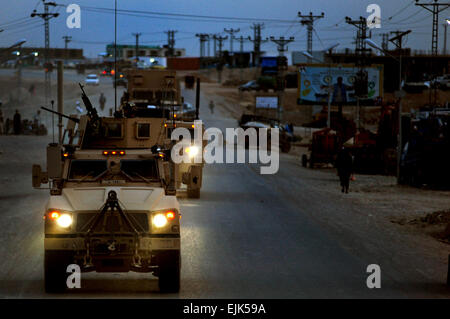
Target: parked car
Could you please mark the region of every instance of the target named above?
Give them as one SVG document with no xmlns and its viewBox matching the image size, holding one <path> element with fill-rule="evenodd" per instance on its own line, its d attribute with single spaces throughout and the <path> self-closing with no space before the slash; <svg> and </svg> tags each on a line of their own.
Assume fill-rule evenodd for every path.
<svg viewBox="0 0 450 319">
<path fill-rule="evenodd" d="M 182 113 L 183 120 L 188 121 L 194 121 L 196 117 L 196 109 L 192 104 L 188 102 L 184 102 L 183 107 L 183 115 Z"/>
<path fill-rule="evenodd" d="M 98 86 L 99 84 L 99 77 L 95 74 L 89 74 L 85 79 L 85 84 L 88 85 L 93 85 Z"/>
<path fill-rule="evenodd" d="M 252 80 L 240 86 L 239 87 L 239 91 L 246 91 L 257 90 L 257 92 L 260 88 L 259 84 L 254 80 Z"/>
<path fill-rule="evenodd" d="M 443 89 L 449 89 L 450 87 L 450 74 L 445 74 L 445 75 L 437 77 L 438 78 L 434 79 L 433 84 L 437 86 L 438 88 Z"/>
</svg>

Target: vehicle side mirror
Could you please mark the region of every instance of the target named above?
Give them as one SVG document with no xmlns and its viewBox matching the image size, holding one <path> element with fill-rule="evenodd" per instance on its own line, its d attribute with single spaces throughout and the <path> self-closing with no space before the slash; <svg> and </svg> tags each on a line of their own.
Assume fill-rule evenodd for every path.
<svg viewBox="0 0 450 319">
<path fill-rule="evenodd" d="M 52 143 L 47 146 L 47 177 L 51 179 L 55 179 L 63 177 L 62 176 L 62 147 L 56 143 Z"/>
<path fill-rule="evenodd" d="M 170 166 L 169 162 L 163 162 L 163 172 L 164 172 L 163 176 L 164 180 L 168 183 L 170 182 Z"/>
<path fill-rule="evenodd" d="M 35 188 L 39 188 L 41 184 L 45 184 L 48 183 L 48 179 L 47 174 L 46 172 L 42 172 L 41 166 L 39 165 L 34 164 L 32 167 L 32 187 Z"/>
</svg>

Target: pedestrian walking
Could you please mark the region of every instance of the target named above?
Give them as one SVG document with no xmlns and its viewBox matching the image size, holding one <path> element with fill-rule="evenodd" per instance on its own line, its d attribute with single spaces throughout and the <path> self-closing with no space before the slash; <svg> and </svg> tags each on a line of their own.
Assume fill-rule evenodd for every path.
<svg viewBox="0 0 450 319">
<path fill-rule="evenodd" d="M 76 101 L 76 109 L 80 114 L 84 112 L 83 108 L 81 106 L 79 101 Z"/>
<path fill-rule="evenodd" d="M 21 116 L 18 110 L 16 110 L 13 119 L 13 130 L 15 135 L 19 135 L 21 132 L 22 125 Z"/>
<path fill-rule="evenodd" d="M 100 107 L 101 110 L 103 111 L 105 107 L 106 99 L 103 93 L 103 91 L 100 95 L 99 101 Z"/>
<path fill-rule="evenodd" d="M 340 180 L 341 190 L 344 193 L 348 193 L 349 189 L 349 185 L 350 179 L 353 169 L 353 160 L 351 155 L 348 149 L 345 149 L 344 146 L 338 154 L 336 160 L 336 166 L 338 174 Z"/>
<path fill-rule="evenodd" d="M 34 95 L 35 93 L 35 85 L 33 84 L 31 84 L 29 88 L 29 91 L 30 95 Z"/>
<path fill-rule="evenodd" d="M 213 100 L 211 100 L 209 104 L 209 106 L 211 114 L 214 114 L 214 108 L 215 106 Z"/>
</svg>

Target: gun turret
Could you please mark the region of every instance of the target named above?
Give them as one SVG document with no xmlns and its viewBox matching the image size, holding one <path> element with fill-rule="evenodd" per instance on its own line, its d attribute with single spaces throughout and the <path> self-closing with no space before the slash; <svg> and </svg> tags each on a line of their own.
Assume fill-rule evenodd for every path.
<svg viewBox="0 0 450 319">
<path fill-rule="evenodd" d="M 87 114 L 91 121 L 91 123 L 97 123 L 99 119 L 99 117 L 97 113 L 97 110 L 93 107 L 91 102 L 90 100 L 86 94 L 82 85 L 79 83 L 82 93 L 82 99 L 87 111 Z"/>
<path fill-rule="evenodd" d="M 41 106 L 41 110 L 42 109 L 49 112 L 63 117 L 73 121 L 73 122 L 78 123 L 81 121 L 77 118 L 71 117 L 59 112 L 49 109 L 45 107 Z"/>
</svg>

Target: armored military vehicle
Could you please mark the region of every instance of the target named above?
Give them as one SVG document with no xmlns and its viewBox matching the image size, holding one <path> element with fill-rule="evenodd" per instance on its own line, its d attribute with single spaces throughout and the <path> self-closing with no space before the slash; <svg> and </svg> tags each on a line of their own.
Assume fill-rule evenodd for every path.
<svg viewBox="0 0 450 319">
<path fill-rule="evenodd" d="M 166 118 L 165 124 L 160 135 L 170 140 L 172 130 L 177 127 L 183 127 L 189 129 L 193 138 L 194 119 L 191 114 L 191 110 L 185 109 L 185 104 L 181 95 L 180 83 L 176 76 L 176 71 L 164 69 L 129 69 L 124 71 L 127 76 L 127 90 L 122 98 L 120 111 L 120 116 L 138 118 L 148 118 L 154 116 L 162 116 Z M 183 163 L 175 165 L 175 183 L 178 190 L 182 189 L 182 184 L 186 185 L 188 198 L 199 198 L 202 184 L 202 172 L 204 163 L 195 163 L 193 159 L 190 163 Z M 190 146 L 192 156 L 198 150 L 199 146 Z M 185 112 L 190 115 L 184 116 Z"/>
<path fill-rule="evenodd" d="M 88 114 L 80 117 L 60 115 L 69 118 L 61 143 L 50 143 L 47 148 L 47 169 L 44 173 L 39 165 L 33 165 L 33 187 L 39 188 L 43 184 L 49 184 L 50 196 L 45 208 L 44 270 L 45 274 L 45 288 L 48 293 L 62 291 L 66 288 L 67 268 L 70 264 L 78 265 L 81 271 L 114 272 L 147 272 L 159 277 L 159 289 L 164 292 L 178 292 L 180 284 L 180 207 L 176 197 L 174 166 L 170 159 L 170 149 L 158 144 L 165 121 L 164 117 L 134 118 L 117 117 L 111 118 L 99 117 L 84 93 L 82 97 Z"/>
</svg>

